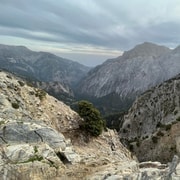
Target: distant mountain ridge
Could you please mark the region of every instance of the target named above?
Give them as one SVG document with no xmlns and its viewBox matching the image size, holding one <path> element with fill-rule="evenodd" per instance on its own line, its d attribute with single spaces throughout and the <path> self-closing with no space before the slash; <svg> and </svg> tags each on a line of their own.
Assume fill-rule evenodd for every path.
<svg viewBox="0 0 180 180">
<path fill-rule="evenodd" d="M 8 70 L 12 72 L 17 73 L 21 75 L 25 75 L 38 80 L 47 82 L 52 81 L 65 82 L 70 85 L 75 85 L 87 72 L 90 68 L 76 62 L 66 59 L 62 58 L 50 53 L 44 52 L 38 52 L 32 51 L 27 48 L 23 46 L 16 46 L 2 45 L 1 43 L 0 48 L 0 63 L 1 63 L 0 67 Z"/>
<path fill-rule="evenodd" d="M 55 96 L 66 102 L 67 98 L 69 103 L 69 97 L 73 98 L 72 88 L 78 83 L 81 78 L 83 78 L 90 68 L 78 63 L 71 60 L 66 59 L 62 58 L 50 53 L 44 52 L 36 52 L 29 49 L 23 46 L 14 46 L 4 45 L 0 44 L 0 68 L 10 72 L 14 73 L 19 76 L 23 77 L 33 82 L 33 84 L 49 92 L 50 94 Z M 40 84 L 35 82 L 43 82 L 43 86 L 40 86 Z"/>
<path fill-rule="evenodd" d="M 105 98 L 111 94 L 115 94 L 119 100 L 123 101 L 123 99 L 130 99 L 134 100 L 136 96 L 156 85 L 176 75 L 180 72 L 180 52 L 179 48 L 172 50 L 166 47 L 157 45 L 152 43 L 145 42 L 145 43 L 138 45 L 134 48 L 126 52 L 121 56 L 117 58 L 107 61 L 101 65 L 96 67 L 90 71 L 86 77 L 82 80 L 79 86 L 79 92 L 81 96 L 90 96 L 91 98 L 100 99 Z M 106 101 L 111 101 L 110 98 Z"/>
</svg>

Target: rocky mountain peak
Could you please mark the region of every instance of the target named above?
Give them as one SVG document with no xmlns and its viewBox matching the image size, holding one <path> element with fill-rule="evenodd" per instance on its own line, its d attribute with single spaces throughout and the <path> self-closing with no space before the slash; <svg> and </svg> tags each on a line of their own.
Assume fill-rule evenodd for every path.
<svg viewBox="0 0 180 180">
<path fill-rule="evenodd" d="M 112 105 L 112 109 L 116 109 L 116 112 L 128 108 L 130 103 L 135 100 L 136 96 L 140 95 L 143 92 L 156 85 L 161 83 L 166 80 L 176 75 L 180 72 L 180 54 L 176 53 L 168 48 L 150 43 L 145 43 L 141 44 L 132 49 L 126 52 L 120 57 L 110 60 L 95 68 L 81 81 L 78 92 L 85 96 L 90 96 L 95 98 L 94 102 L 101 101 L 97 103 L 100 109 L 108 108 L 110 103 Z M 108 99 L 120 99 L 114 101 L 120 104 L 114 105 L 117 104 Z M 103 107 L 98 104 L 104 104 L 109 104 Z"/>
<path fill-rule="evenodd" d="M 180 45 L 176 47 L 173 51 L 173 53 L 179 53 L 180 55 Z"/>
<path fill-rule="evenodd" d="M 160 46 L 149 42 L 145 42 L 142 44 L 140 44 L 136 46 L 132 49 L 128 51 L 124 52 L 123 57 L 127 59 L 135 58 L 140 56 L 141 57 L 146 57 L 150 56 L 157 57 L 169 52 L 170 52 L 170 49 L 164 46 Z"/>
</svg>

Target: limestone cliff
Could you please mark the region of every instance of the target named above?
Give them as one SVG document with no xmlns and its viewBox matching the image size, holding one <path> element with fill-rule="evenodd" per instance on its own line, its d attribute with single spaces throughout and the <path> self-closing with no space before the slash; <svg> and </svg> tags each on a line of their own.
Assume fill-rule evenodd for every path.
<svg viewBox="0 0 180 180">
<path fill-rule="evenodd" d="M 126 116 L 124 118 L 125 120 L 121 128 L 120 133 L 121 140 L 129 145 L 130 149 L 135 153 L 140 161 L 157 160 L 162 162 L 166 162 L 170 161 L 175 154 L 180 154 L 180 130 L 179 132 L 180 126 L 180 74 L 174 78 L 169 80 L 158 86 L 147 91 L 136 100 Z"/>
</svg>

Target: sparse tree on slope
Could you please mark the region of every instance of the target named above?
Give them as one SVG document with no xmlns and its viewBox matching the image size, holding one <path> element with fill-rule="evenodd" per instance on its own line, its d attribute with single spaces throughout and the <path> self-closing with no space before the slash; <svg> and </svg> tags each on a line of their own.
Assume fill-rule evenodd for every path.
<svg viewBox="0 0 180 180">
<path fill-rule="evenodd" d="M 81 126 L 82 128 L 93 136 L 99 136 L 102 132 L 105 126 L 104 124 L 105 124 L 101 116 L 99 111 L 94 107 L 92 103 L 83 100 L 83 101 L 78 102 L 78 112 L 80 116 L 84 119 L 84 121 Z"/>
</svg>

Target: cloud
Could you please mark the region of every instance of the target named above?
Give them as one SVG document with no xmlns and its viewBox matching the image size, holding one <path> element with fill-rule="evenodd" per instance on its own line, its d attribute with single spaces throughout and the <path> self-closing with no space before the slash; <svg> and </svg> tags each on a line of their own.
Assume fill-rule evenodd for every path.
<svg viewBox="0 0 180 180">
<path fill-rule="evenodd" d="M 100 52 L 106 52 L 121 50 L 128 50 L 138 43 L 149 41 L 174 47 L 178 45 L 180 38 L 180 0 L 154 0 L 150 1 L 138 0 L 128 1 L 110 0 L 60 0 L 34 0 L 28 1 L 20 0 L 16 1 L 8 0 L 0 0 L 0 38 L 4 37 L 19 38 L 20 42 L 27 40 L 26 42 L 37 43 L 41 43 L 50 44 L 56 46 L 61 44 L 72 50 L 75 47 L 84 47 L 84 51 L 98 53 L 87 48 L 101 49 Z"/>
</svg>

